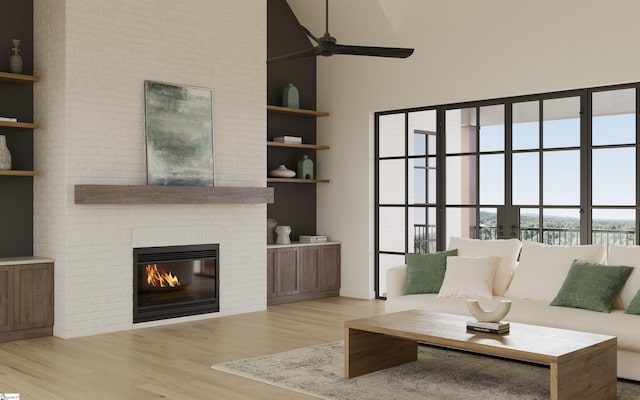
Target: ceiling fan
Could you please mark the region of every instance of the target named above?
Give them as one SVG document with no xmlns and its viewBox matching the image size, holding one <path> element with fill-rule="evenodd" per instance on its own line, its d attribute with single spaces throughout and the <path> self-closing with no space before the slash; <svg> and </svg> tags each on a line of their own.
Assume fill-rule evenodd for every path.
<svg viewBox="0 0 640 400">
<path fill-rule="evenodd" d="M 400 58 L 408 58 L 414 51 L 414 49 L 406 48 L 382 47 L 343 45 L 337 43 L 336 39 L 329 34 L 328 21 L 329 17 L 328 10 L 328 0 L 326 0 L 326 27 L 324 35 L 318 38 L 311 33 L 308 29 L 301 25 L 299 27 L 304 31 L 306 35 L 314 41 L 317 45 L 313 47 L 292 53 L 267 59 L 267 63 L 272 63 L 289 60 L 320 55 L 325 56 L 331 56 L 335 54 L 383 57 Z"/>
</svg>

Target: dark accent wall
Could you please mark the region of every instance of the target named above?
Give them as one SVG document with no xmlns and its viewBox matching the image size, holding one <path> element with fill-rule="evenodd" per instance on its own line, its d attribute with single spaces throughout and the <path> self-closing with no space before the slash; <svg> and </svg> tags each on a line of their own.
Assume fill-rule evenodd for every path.
<svg viewBox="0 0 640 400">
<path fill-rule="evenodd" d="M 33 254 L 33 178 L 0 176 L 0 257 L 28 256 Z M 33 71 L 33 2 L 29 0 L 3 0 L 0 15 L 0 71 L 9 73 L 9 59 L 12 53 L 12 39 L 20 39 L 22 42 L 20 47 L 24 65 L 23 74 L 31 75 Z M 19 121 L 28 122 L 33 121 L 33 86 L 0 83 L 0 116 L 17 117 Z M 8 147 L 12 156 L 12 169 L 33 170 L 33 132 L 28 130 L 7 129 L 0 127 L 0 134 L 5 135 Z"/>
<path fill-rule="evenodd" d="M 0 257 L 24 256 L 33 255 L 33 178 L 0 176 Z M 300 234 L 316 234 L 316 186 L 312 184 L 278 184 L 269 184 L 275 189 L 275 202 L 268 206 L 268 216 L 279 221 L 280 225 L 292 225 L 292 239 L 296 240 Z M 0 71 L 8 72 L 8 64 L 12 46 L 11 39 L 22 39 L 21 52 L 24 63 L 24 74 L 33 74 L 33 2 L 29 0 L 3 0 L 2 11 L 0 15 Z M 314 57 L 267 65 L 267 104 L 282 105 L 282 90 L 288 83 L 294 83 L 300 91 L 300 107 L 307 109 L 316 109 L 316 61 Z M 267 0 L 267 57 L 284 54 L 312 46 L 305 34 L 298 27 L 298 21 L 285 0 Z M 0 116 L 16 116 L 21 121 L 33 121 L 33 85 L 17 85 L 0 83 Z M 316 143 L 316 119 L 268 114 L 267 141 L 274 136 L 289 135 L 302 136 L 305 143 Z M 5 135 L 12 155 L 13 169 L 33 170 L 33 131 L 0 128 L 0 134 Z M 282 163 L 295 171 L 298 160 L 305 154 L 316 162 L 315 151 L 272 149 L 268 150 L 267 171 L 275 168 Z"/>
<path fill-rule="evenodd" d="M 300 234 L 316 234 L 316 184 L 306 184 L 276 183 L 268 185 L 274 187 L 275 197 L 274 203 L 269 205 L 267 211 L 268 217 L 276 219 L 280 225 L 292 225 L 291 239 L 296 240 Z M 300 108 L 316 110 L 316 62 L 315 57 L 267 64 L 267 103 L 271 105 L 282 105 L 282 91 L 289 83 L 293 83 L 300 91 Z M 267 0 L 267 56 L 272 57 L 286 54 L 313 46 L 299 26 L 299 22 L 285 0 Z M 267 141 L 276 136 L 290 135 L 303 137 L 303 143 L 316 143 L 316 119 L 268 113 Z M 296 170 L 298 161 L 304 155 L 308 155 L 317 167 L 315 151 L 268 148 L 267 153 L 267 171 L 274 169 L 281 164 L 285 164 L 289 169 Z"/>
</svg>

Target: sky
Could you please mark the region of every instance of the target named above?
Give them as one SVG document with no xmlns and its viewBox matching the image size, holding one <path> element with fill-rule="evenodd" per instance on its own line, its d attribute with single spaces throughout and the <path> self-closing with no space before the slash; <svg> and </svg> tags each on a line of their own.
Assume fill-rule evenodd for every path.
<svg viewBox="0 0 640 400">
<path fill-rule="evenodd" d="M 580 200 L 580 122 L 577 118 L 561 119 L 543 122 L 543 135 L 542 140 L 544 149 L 575 148 L 542 152 L 542 160 L 539 151 L 532 151 L 540 148 L 539 121 L 515 123 L 513 127 L 513 156 L 512 160 L 513 186 L 513 204 L 517 206 L 534 206 L 540 203 L 540 165 L 542 161 L 542 176 L 543 204 L 566 206 L 576 205 L 576 209 L 549 208 L 545 210 L 547 215 L 577 217 Z M 595 117 L 592 122 L 592 144 L 596 147 L 592 151 L 592 201 L 594 206 L 634 206 L 636 189 L 635 147 L 597 147 L 605 145 L 635 144 L 635 114 L 621 114 Z M 480 204 L 504 205 L 504 154 L 486 154 L 480 156 Z M 480 151 L 504 151 L 504 125 L 487 125 L 480 128 Z M 635 220 L 635 211 L 631 209 L 594 209 L 594 219 L 624 219 Z M 424 186 L 417 180 L 416 193 L 421 192 Z"/>
</svg>

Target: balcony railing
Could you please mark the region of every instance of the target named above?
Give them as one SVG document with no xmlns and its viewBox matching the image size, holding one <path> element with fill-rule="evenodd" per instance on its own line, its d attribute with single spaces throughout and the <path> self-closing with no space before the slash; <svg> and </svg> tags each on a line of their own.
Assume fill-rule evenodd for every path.
<svg viewBox="0 0 640 400">
<path fill-rule="evenodd" d="M 538 228 L 520 228 L 519 240 L 528 241 L 539 242 L 552 245 L 580 245 L 580 230 L 576 228 L 543 228 L 542 230 Z M 602 244 L 607 250 L 610 244 L 626 245 L 632 245 L 636 244 L 636 233 L 632 230 L 610 230 L 594 229 L 592 232 L 592 244 Z M 417 253 L 428 253 L 436 251 L 436 226 L 416 224 L 414 227 L 414 251 Z M 497 239 L 497 227 L 491 226 L 479 226 L 479 238 L 483 240 Z"/>
<path fill-rule="evenodd" d="M 552 245 L 580 245 L 580 230 L 576 228 L 544 228 L 541 230 L 538 228 L 520 228 L 520 240 L 539 242 Z M 610 230 L 594 229 L 592 232 L 592 244 L 601 244 L 607 247 L 612 244 L 627 245 L 631 245 L 635 244 L 636 235 L 634 230 Z M 480 226 L 480 239 L 497 239 L 497 227 Z M 542 233 L 542 240 L 539 239 Z"/>
<path fill-rule="evenodd" d="M 631 230 L 620 230 L 616 231 L 600 230 L 592 230 L 592 243 L 599 243 L 604 245 L 608 248 L 609 244 L 628 245 L 634 245 L 636 242 L 636 236 L 635 231 Z"/>
<path fill-rule="evenodd" d="M 423 253 L 432 253 L 436 251 L 436 225 L 416 224 L 414 226 L 414 251 L 416 254 Z"/>
</svg>

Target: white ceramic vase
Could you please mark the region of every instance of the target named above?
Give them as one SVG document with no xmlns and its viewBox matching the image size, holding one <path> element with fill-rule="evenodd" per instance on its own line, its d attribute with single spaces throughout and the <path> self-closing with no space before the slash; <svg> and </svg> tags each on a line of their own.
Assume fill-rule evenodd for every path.
<svg viewBox="0 0 640 400">
<path fill-rule="evenodd" d="M 4 135 L 0 135 L 0 170 L 10 170 L 12 167 L 12 163 L 11 154 L 6 144 L 6 139 Z"/>
<path fill-rule="evenodd" d="M 276 244 L 289 244 L 291 243 L 289 235 L 291 232 L 291 227 L 289 226 L 278 226 L 275 228 L 276 236 L 277 234 Z"/>
<path fill-rule="evenodd" d="M 484 310 L 479 304 L 478 300 L 473 299 L 469 299 L 467 302 L 467 307 L 469 311 L 475 319 L 479 322 L 500 322 L 508 313 L 512 304 L 511 300 L 500 300 L 498 305 L 494 310 L 488 311 Z"/>
</svg>

